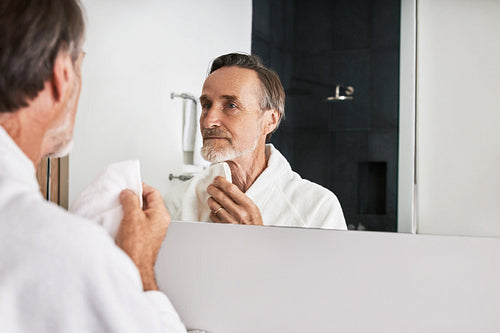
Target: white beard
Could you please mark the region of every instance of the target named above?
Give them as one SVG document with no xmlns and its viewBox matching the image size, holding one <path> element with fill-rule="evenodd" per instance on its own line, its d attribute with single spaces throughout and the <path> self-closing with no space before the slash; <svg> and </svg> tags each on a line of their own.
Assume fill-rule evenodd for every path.
<svg viewBox="0 0 500 333">
<path fill-rule="evenodd" d="M 63 124 L 48 131 L 46 137 L 49 141 L 53 143 L 52 151 L 46 155 L 47 157 L 54 158 L 58 158 L 66 156 L 70 153 L 74 145 L 74 141 L 72 133 L 73 131 L 73 126 L 72 119 L 75 115 L 76 111 L 79 92 L 77 88 L 78 83 L 75 81 L 72 90 L 70 98 L 65 107 Z"/>
<path fill-rule="evenodd" d="M 47 153 L 47 157 L 63 157 L 69 154 L 73 146 L 72 128 L 71 121 L 71 115 L 68 109 L 65 116 L 64 123 L 56 128 L 51 129 L 46 135 L 47 138 L 52 144 L 51 152 Z"/>
<path fill-rule="evenodd" d="M 59 158 L 67 156 L 72 150 L 74 146 L 74 140 L 72 137 L 69 142 L 66 143 L 59 148 L 57 148 L 57 150 L 47 155 L 47 157 L 54 158 Z"/>
<path fill-rule="evenodd" d="M 204 159 L 208 161 L 213 163 L 217 163 L 234 159 L 245 155 L 250 153 L 254 151 L 257 146 L 258 140 L 260 138 L 256 138 L 255 142 L 253 143 L 252 147 L 241 151 L 236 149 L 232 147 L 222 148 L 217 148 L 210 144 L 205 146 L 205 143 L 201 149 L 201 154 Z"/>
<path fill-rule="evenodd" d="M 253 152 L 256 148 L 258 144 L 260 137 L 258 133 L 262 132 L 261 131 L 262 125 L 260 122 L 258 132 L 253 143 L 250 147 L 246 149 L 240 150 L 232 146 L 226 147 L 218 147 L 211 142 L 206 144 L 205 141 L 201 150 L 201 154 L 204 159 L 208 161 L 213 163 L 217 163 L 221 162 L 235 159 Z"/>
</svg>

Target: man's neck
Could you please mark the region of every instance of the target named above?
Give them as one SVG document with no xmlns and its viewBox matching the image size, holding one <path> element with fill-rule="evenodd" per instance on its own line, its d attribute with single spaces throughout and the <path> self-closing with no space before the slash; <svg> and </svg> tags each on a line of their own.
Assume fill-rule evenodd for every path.
<svg viewBox="0 0 500 333">
<path fill-rule="evenodd" d="M 232 178 L 232 182 L 244 193 L 248 190 L 258 177 L 265 169 L 267 166 L 267 159 L 265 151 L 265 145 L 261 145 L 253 151 L 253 152 L 229 161 L 227 162 L 231 170 Z"/>
<path fill-rule="evenodd" d="M 1 114 L 0 119 L 0 124 L 16 144 L 33 163 L 36 168 L 42 157 L 42 140 L 44 136 L 44 130 L 43 125 L 35 122 L 27 116 L 27 110 L 18 110 L 18 111 Z"/>
</svg>

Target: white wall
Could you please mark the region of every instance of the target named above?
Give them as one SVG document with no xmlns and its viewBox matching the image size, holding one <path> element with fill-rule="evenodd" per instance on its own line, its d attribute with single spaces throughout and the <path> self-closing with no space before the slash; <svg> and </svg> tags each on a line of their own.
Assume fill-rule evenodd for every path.
<svg viewBox="0 0 500 333">
<path fill-rule="evenodd" d="M 498 134 L 500 121 L 500 1 L 490 0 L 471 1 L 459 0 L 418 0 L 417 59 L 417 208 L 419 233 L 481 235 L 500 236 L 500 139 Z"/>
<path fill-rule="evenodd" d="M 86 55 L 83 66 L 83 84 L 75 130 L 75 148 L 70 156 L 69 177 L 69 202 L 109 163 L 130 159 L 137 159 L 141 161 L 143 179 L 164 192 L 172 184 L 168 179 L 169 173 L 180 174 L 182 166 L 181 133 L 182 99 L 170 99 L 170 92 L 189 92 L 198 97 L 211 60 L 222 54 L 236 51 L 251 52 L 251 0 L 218 0 L 214 1 L 194 0 L 187 1 L 173 0 L 82 0 L 87 12 L 87 34 L 84 49 Z"/>
</svg>

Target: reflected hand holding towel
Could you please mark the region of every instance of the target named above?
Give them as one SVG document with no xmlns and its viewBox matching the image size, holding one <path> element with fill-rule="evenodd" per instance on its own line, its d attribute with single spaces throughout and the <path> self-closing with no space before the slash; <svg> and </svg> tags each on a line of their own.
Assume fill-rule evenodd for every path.
<svg viewBox="0 0 500 333">
<path fill-rule="evenodd" d="M 210 196 L 207 191 L 207 187 L 211 184 L 217 176 L 221 176 L 225 178 L 230 182 L 232 181 L 231 171 L 227 163 L 221 162 L 212 165 L 208 168 L 199 172 L 189 181 L 180 185 L 165 195 L 165 203 L 173 220 L 190 221 L 201 221 L 210 222 L 210 211 L 207 201 Z"/>
<path fill-rule="evenodd" d="M 115 163 L 109 165 L 77 196 L 69 210 L 70 212 L 94 221 L 106 229 L 111 236 L 115 238 L 123 216 L 123 211 L 118 197 L 123 189 L 130 189 L 139 196 L 142 207 L 142 182 L 140 172 L 140 164 L 138 160 L 131 160 Z"/>
</svg>

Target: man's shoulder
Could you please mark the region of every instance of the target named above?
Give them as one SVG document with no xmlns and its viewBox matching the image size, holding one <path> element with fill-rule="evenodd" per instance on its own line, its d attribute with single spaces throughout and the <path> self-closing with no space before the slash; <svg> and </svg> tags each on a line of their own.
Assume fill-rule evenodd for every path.
<svg viewBox="0 0 500 333">
<path fill-rule="evenodd" d="M 51 203 L 42 202 L 32 205 L 30 212 L 19 213 L 18 217 L 0 225 L 0 251 L 10 254 L 0 258 L 0 267 L 7 268 L 23 276 L 22 280 L 31 281 L 30 275 L 43 276 L 55 276 L 64 280 L 62 283 L 68 287 L 76 283 L 94 284 L 103 282 L 103 274 L 110 277 L 118 274 L 125 279 L 140 280 L 129 257 L 116 246 L 113 239 L 102 227 L 91 221 L 78 217 Z M 75 281 L 70 283 L 64 279 L 72 279 Z M 0 221 L 5 217 L 0 213 Z"/>
<path fill-rule="evenodd" d="M 9 234 L 17 240 L 19 245 L 23 244 L 25 247 L 33 249 L 35 255 L 52 255 L 64 253 L 73 255 L 84 256 L 92 256 L 97 251 L 103 250 L 114 245 L 113 241 L 103 228 L 91 221 L 72 214 L 54 204 L 40 200 L 31 202 L 29 207 L 20 206 L 15 208 L 19 212 L 14 216 L 8 213 L 9 222 L 3 223 L 1 228 L 4 235 Z"/>
<path fill-rule="evenodd" d="M 281 164 L 281 167 L 276 168 L 274 180 L 275 188 L 282 197 L 282 205 L 286 206 L 288 211 L 293 212 L 300 219 L 302 227 L 312 227 L 336 229 L 345 229 L 345 222 L 340 203 L 336 195 L 329 189 L 319 184 L 303 178 L 297 173 L 292 170 L 285 158 L 285 157 L 278 152 L 280 154 L 275 154 L 278 158 L 275 164 L 277 165 Z M 274 147 L 273 155 L 277 151 Z M 281 173 L 277 175 L 281 168 Z"/>
<path fill-rule="evenodd" d="M 279 150 L 269 143 L 266 147 L 270 153 L 271 158 L 268 166 L 272 174 L 270 174 L 284 193 L 287 194 L 292 194 L 296 192 L 304 194 L 309 193 L 313 193 L 325 196 L 335 197 L 335 194 L 330 190 L 319 184 L 303 178 L 297 172 L 293 171 L 289 163 L 285 157 Z"/>
<path fill-rule="evenodd" d="M 292 174 L 288 181 L 281 183 L 281 189 L 286 196 L 297 199 L 298 200 L 303 201 L 305 196 L 316 198 L 316 202 L 326 200 L 337 200 L 336 195 L 332 191 L 325 187 L 319 184 L 303 178 L 296 172 L 292 172 Z"/>
</svg>

